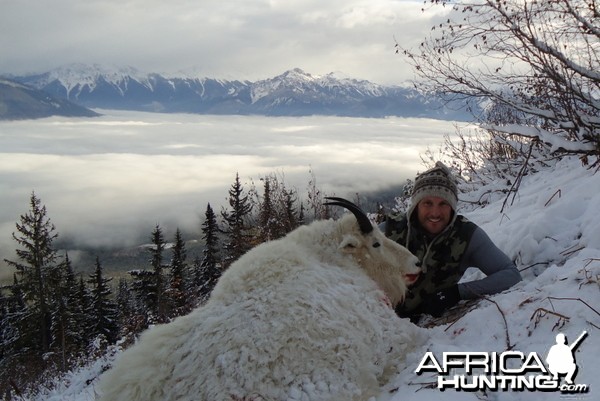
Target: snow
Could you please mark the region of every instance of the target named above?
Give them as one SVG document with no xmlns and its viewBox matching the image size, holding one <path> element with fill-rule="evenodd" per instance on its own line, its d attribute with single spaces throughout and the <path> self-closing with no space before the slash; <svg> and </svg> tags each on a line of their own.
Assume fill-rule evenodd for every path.
<svg viewBox="0 0 600 401">
<path fill-rule="evenodd" d="M 484 229 L 499 247 L 515 260 L 523 276 L 523 281 L 505 292 L 477 302 L 463 316 L 427 329 L 429 338 L 425 345 L 414 349 L 398 369 L 398 375 L 382 388 L 381 395 L 368 401 L 404 401 L 441 399 L 446 400 L 537 400 L 575 398 L 598 399 L 596 392 L 600 391 L 600 377 L 597 373 L 600 350 L 600 235 L 600 174 L 582 166 L 579 160 L 575 157 L 562 159 L 547 169 L 525 176 L 518 194 L 501 212 L 505 196 L 498 192 L 489 192 L 494 196 L 485 207 L 474 209 L 465 202 L 461 212 Z M 447 389 L 442 392 L 436 388 L 437 373 L 415 374 L 415 370 L 427 351 L 432 351 L 437 357 L 448 351 L 485 352 L 521 351 L 525 354 L 535 352 L 544 360 L 558 333 L 564 333 L 571 344 L 585 329 L 589 335 L 576 347 L 575 357 L 579 369 L 574 383 L 588 385 L 589 393 L 571 395 L 554 392 L 532 391 L 504 391 L 470 392 Z M 70 373 L 57 382 L 54 390 L 41 391 L 33 400 L 95 400 L 94 386 L 101 371 L 111 360 L 112 354 L 78 371 Z M 481 193 L 500 188 L 501 182 L 495 182 L 476 191 L 462 194 L 461 200 L 479 199 Z M 481 273 L 468 271 L 466 279 L 472 278 Z"/>
<path fill-rule="evenodd" d="M 21 89 L 29 89 L 24 85 L 20 84 L 14 81 L 12 81 L 0 78 L 0 85 L 5 85 L 16 88 Z"/>
<path fill-rule="evenodd" d="M 77 97 L 84 87 L 88 87 L 91 92 L 96 86 L 100 77 L 102 77 L 108 83 L 120 89 L 123 95 L 123 91 L 122 84 L 126 88 L 129 80 L 133 79 L 152 90 L 152 86 L 149 80 L 149 75 L 138 70 L 133 67 L 108 66 L 98 64 L 90 65 L 79 63 L 74 63 L 53 70 L 44 75 L 36 85 L 43 86 L 56 80 L 60 82 L 66 89 L 68 97 Z M 74 89 L 78 93 L 71 94 Z"/>
</svg>

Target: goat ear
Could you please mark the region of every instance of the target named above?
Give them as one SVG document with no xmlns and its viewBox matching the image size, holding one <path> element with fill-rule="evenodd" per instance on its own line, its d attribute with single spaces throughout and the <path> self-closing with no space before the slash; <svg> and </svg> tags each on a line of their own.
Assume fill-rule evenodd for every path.
<svg viewBox="0 0 600 401">
<path fill-rule="evenodd" d="M 360 239 L 353 235 L 345 235 L 342 240 L 339 246 L 339 249 L 346 253 L 355 253 L 359 247 L 360 245 Z"/>
</svg>

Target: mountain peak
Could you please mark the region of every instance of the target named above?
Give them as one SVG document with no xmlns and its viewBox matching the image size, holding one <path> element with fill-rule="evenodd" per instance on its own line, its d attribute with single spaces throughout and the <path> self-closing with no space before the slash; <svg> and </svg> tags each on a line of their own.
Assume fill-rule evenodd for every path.
<svg viewBox="0 0 600 401">
<path fill-rule="evenodd" d="M 306 72 L 300 68 L 294 68 L 283 73 L 271 79 L 266 80 L 268 81 L 287 80 L 313 81 L 316 80 L 314 76 Z"/>
</svg>

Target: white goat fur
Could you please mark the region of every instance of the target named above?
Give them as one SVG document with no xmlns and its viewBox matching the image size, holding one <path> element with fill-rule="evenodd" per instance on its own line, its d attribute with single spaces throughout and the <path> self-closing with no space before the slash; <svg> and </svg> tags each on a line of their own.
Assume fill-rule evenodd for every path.
<svg viewBox="0 0 600 401">
<path fill-rule="evenodd" d="M 404 319 L 400 319 L 386 303 L 389 298 L 394 305 L 401 300 L 406 289 L 402 273 L 417 273 L 416 258 L 404 248 L 388 239 L 375 227 L 372 233 L 365 235 L 360 232 L 354 216 L 348 214 L 339 220 L 318 221 L 295 230 L 284 238 L 257 246 L 239 259 L 222 276 L 206 304 L 168 324 L 157 326 L 143 333 L 138 343 L 120 355 L 112 369 L 102 376 L 99 387 L 102 401 L 188 401 L 365 400 L 380 393 L 380 387 L 394 373 L 407 352 L 424 341 L 423 331 Z M 372 247 L 373 242 L 379 242 L 382 246 Z"/>
</svg>

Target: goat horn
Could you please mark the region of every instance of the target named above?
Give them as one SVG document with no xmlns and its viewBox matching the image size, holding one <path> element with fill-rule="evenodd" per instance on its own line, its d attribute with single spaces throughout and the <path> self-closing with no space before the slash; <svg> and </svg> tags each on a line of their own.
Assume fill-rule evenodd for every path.
<svg viewBox="0 0 600 401">
<path fill-rule="evenodd" d="M 324 205 L 329 205 L 340 206 L 345 208 L 352 212 L 356 218 L 359 225 L 360 229 L 363 234 L 368 234 L 373 231 L 373 226 L 366 214 L 355 204 L 343 198 L 335 197 L 326 197 L 327 200 L 331 200 L 331 202 L 324 203 Z"/>
</svg>

